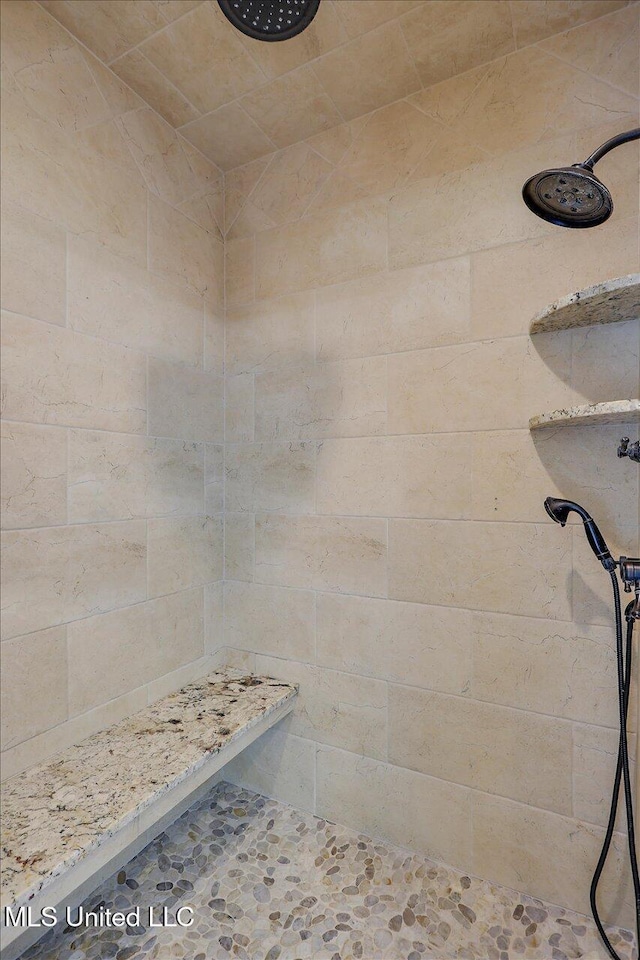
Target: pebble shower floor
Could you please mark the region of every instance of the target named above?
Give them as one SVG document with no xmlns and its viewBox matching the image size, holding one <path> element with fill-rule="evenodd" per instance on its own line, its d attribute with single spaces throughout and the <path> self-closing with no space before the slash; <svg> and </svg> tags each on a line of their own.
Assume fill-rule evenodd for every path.
<svg viewBox="0 0 640 960">
<path fill-rule="evenodd" d="M 172 916 L 181 905 L 194 907 L 195 924 L 188 928 L 69 929 L 52 932 L 23 955 L 23 960 L 81 960 L 146 958 L 192 960 L 355 960 L 482 960 L 606 958 L 593 924 L 581 916 L 490 883 L 470 877 L 395 846 L 370 839 L 351 830 L 226 783 L 218 784 L 119 872 L 101 885 L 83 906 L 95 911 L 101 903 L 113 910 L 130 910 L 139 905 L 144 916 L 152 904 L 157 914 L 165 905 Z M 610 938 L 624 960 L 637 957 L 629 931 L 613 930 Z"/>
</svg>

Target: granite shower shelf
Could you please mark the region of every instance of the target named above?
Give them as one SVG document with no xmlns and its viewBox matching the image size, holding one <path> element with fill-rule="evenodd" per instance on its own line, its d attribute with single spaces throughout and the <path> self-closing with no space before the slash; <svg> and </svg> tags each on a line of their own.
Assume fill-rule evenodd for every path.
<svg viewBox="0 0 640 960">
<path fill-rule="evenodd" d="M 545 427 L 550 427 L 591 424 L 602 424 L 624 422 L 640 422 L 640 400 L 636 399 L 595 403 L 561 409 L 539 415 L 529 419 L 529 430 L 535 430 Z"/>
<path fill-rule="evenodd" d="M 189 806 L 197 792 L 230 760 L 293 709 L 297 686 L 227 669 L 199 680 L 6 782 L 1 789 L 3 858 L 1 882 L 2 909 L 10 905 L 14 912 L 27 905 L 35 918 L 43 906 L 75 905 L 104 878 L 146 844 Z M 2 926 L 2 956 L 8 960 L 17 956 L 43 932 Z"/>
<path fill-rule="evenodd" d="M 534 318 L 530 326 L 530 335 L 575 327 L 621 322 L 640 318 L 640 274 L 634 274 L 595 285 L 569 295 L 552 304 Z"/>
</svg>

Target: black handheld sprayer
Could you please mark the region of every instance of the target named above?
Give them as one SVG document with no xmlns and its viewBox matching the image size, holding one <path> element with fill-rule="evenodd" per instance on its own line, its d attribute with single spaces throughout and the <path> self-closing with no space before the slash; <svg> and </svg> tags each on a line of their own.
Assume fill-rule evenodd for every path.
<svg viewBox="0 0 640 960">
<path fill-rule="evenodd" d="M 596 523 L 583 507 L 571 501 L 548 497 L 544 502 L 545 509 L 551 518 L 562 526 L 566 524 L 569 514 L 574 511 L 583 521 L 587 539 L 594 553 L 610 576 L 613 590 L 615 611 L 620 729 L 617 763 L 609 818 L 604 842 L 591 884 L 590 899 L 594 920 L 604 943 L 613 960 L 620 960 L 605 932 L 597 907 L 597 890 L 610 848 L 615 825 L 621 782 L 624 788 L 629 854 L 634 891 L 636 914 L 636 937 L 640 949 L 640 881 L 636 849 L 627 732 L 627 721 L 631 680 L 633 629 L 635 621 L 640 619 L 640 559 L 621 557 L 618 561 L 614 560 Z M 634 598 L 628 605 L 625 612 L 627 628 L 625 637 L 623 631 L 620 592 L 617 574 L 618 569 L 626 592 L 634 592 Z"/>
</svg>

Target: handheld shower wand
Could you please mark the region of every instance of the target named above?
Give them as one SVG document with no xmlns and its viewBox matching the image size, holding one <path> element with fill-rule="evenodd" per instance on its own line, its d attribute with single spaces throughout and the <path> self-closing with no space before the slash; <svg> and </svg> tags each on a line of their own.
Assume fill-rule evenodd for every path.
<svg viewBox="0 0 640 960">
<path fill-rule="evenodd" d="M 564 527 L 571 512 L 577 513 L 583 521 L 587 539 L 594 553 L 608 572 L 614 571 L 617 565 L 611 554 L 597 525 L 585 509 L 577 503 L 571 501 L 547 497 L 544 502 L 545 509 L 552 519 Z"/>
<path fill-rule="evenodd" d="M 621 783 L 624 787 L 629 853 L 635 901 L 637 942 L 640 949 L 640 877 L 636 849 L 627 730 L 627 720 L 631 681 L 633 630 L 634 624 L 640 617 L 640 559 L 621 557 L 618 562 L 613 558 L 597 525 L 583 506 L 571 501 L 549 497 L 544 500 L 545 509 L 551 518 L 562 526 L 566 524 L 569 514 L 574 511 L 583 521 L 587 539 L 594 553 L 610 576 L 614 595 L 620 728 L 618 754 L 609 818 L 604 842 L 591 884 L 590 899 L 594 920 L 606 948 L 613 960 L 621 960 L 608 938 L 598 912 L 597 903 L 597 889 L 608 855 L 614 831 Z M 625 640 L 623 633 L 619 585 L 616 573 L 618 567 L 626 592 L 635 591 L 635 599 L 630 602 L 625 611 L 627 627 Z"/>
</svg>

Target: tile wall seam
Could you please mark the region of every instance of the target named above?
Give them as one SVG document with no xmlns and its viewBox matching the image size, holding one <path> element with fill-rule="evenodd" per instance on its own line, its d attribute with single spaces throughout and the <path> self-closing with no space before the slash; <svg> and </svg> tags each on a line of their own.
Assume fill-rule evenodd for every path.
<svg viewBox="0 0 640 960">
<path fill-rule="evenodd" d="M 185 11 L 173 20 L 167 21 L 163 14 L 159 11 L 159 15 L 166 21 L 164 25 L 153 32 L 133 46 L 127 49 L 121 54 L 109 61 L 100 61 L 110 68 L 110 64 L 126 54 L 130 53 L 137 49 L 148 40 L 163 33 L 167 30 L 174 24 L 185 18 L 191 13 L 199 7 L 195 7 Z M 201 2 L 198 6 L 202 6 Z"/>
<path fill-rule="evenodd" d="M 544 54 L 558 61 L 603 84 L 620 93 L 637 101 L 640 109 L 640 96 L 637 94 L 618 86 L 610 81 L 568 59 L 566 59 L 553 51 L 545 49 L 543 45 L 548 41 L 560 36 L 555 34 L 531 45 L 537 47 Z M 612 17 L 616 14 L 620 13 L 630 7 L 623 7 L 618 10 L 607 14 L 597 19 L 604 19 L 604 17 Z M 593 21 L 588 21 L 584 24 L 581 24 L 572 29 L 578 29 L 583 26 L 590 25 Z"/>
<path fill-rule="evenodd" d="M 177 93 L 178 95 L 197 115 L 194 119 L 199 119 L 200 112 L 184 93 L 153 63 L 138 46 L 146 41 L 141 41 L 137 47 L 130 49 L 119 55 L 108 63 L 108 64 L 101 60 L 99 61 L 115 75 L 118 79 L 141 99 L 146 106 L 148 106 L 162 117 L 156 109 L 151 106 L 148 101 L 127 84 L 114 69 L 118 62 L 124 59 L 132 53 L 137 52 L 143 58 L 147 65 L 151 67 L 171 89 Z M 170 124 L 173 130 L 178 134 L 178 128 Z M 183 14 L 177 19 L 181 19 L 187 14 Z M 168 124 L 170 122 L 163 117 Z M 214 163 L 210 159 L 209 162 Z"/>
<path fill-rule="evenodd" d="M 472 798 L 477 795 L 488 798 L 501 800 L 547 815 L 573 821 L 577 824 L 582 824 L 587 827 L 598 831 L 604 836 L 606 827 L 596 823 L 552 810 L 496 793 L 492 793 L 456 781 L 448 780 L 377 758 L 355 753 L 344 748 L 330 744 L 312 740 L 297 734 L 287 733 L 287 736 L 295 737 L 316 744 L 320 753 L 324 747 L 330 751 L 334 750 L 347 755 L 356 759 L 365 759 L 377 764 L 382 764 L 388 767 L 406 771 L 415 776 L 453 786 L 461 790 L 468 791 Z M 621 837 L 627 836 L 616 829 L 615 834 Z M 353 769 L 354 762 L 349 765 L 345 764 L 346 768 Z M 402 849 L 411 850 L 407 846 Z"/>
<path fill-rule="evenodd" d="M 143 433 L 134 433 L 91 426 L 80 426 L 70 423 L 53 423 L 35 420 L 21 420 L 3 417 L 2 422 L 8 424 L 14 424 L 43 427 L 59 430 L 68 430 L 76 432 L 104 434 L 146 440 L 172 441 L 203 446 L 208 445 L 221 445 L 220 440 L 205 440 L 167 435 L 158 435 Z"/>
<path fill-rule="evenodd" d="M 126 612 L 133 608 L 189 593 L 202 588 L 205 583 L 195 583 L 179 590 L 145 597 L 122 606 L 110 607 L 106 609 L 93 612 L 83 616 L 57 622 L 33 630 L 4 637 L 0 641 L 0 647 L 5 643 L 42 633 L 48 630 L 63 627 L 99 617 L 108 616 L 112 614 Z M 208 581 L 212 583 L 221 581 Z"/>
<path fill-rule="evenodd" d="M 459 610 L 501 616 L 509 616 L 521 619 L 530 619 L 542 623 L 554 624 L 554 623 L 575 625 L 577 623 L 573 619 L 567 620 L 557 617 L 550 618 L 544 617 L 536 617 L 529 614 L 516 614 L 502 611 L 450 606 L 431 602 L 424 602 L 393 597 L 384 598 L 374 594 L 354 593 L 346 593 L 338 591 L 320 590 L 316 588 L 302 587 L 295 587 L 287 585 L 274 584 L 256 580 L 251 581 L 234 578 L 228 578 L 227 583 L 262 586 L 277 590 L 289 590 L 307 593 L 315 591 L 321 596 L 338 597 L 357 599 L 384 600 L 388 602 L 409 604 L 451 610 Z M 602 629 L 607 629 L 605 624 L 594 622 L 583 622 L 579 626 Z"/>
<path fill-rule="evenodd" d="M 231 648 L 247 653 L 253 653 L 274 660 L 280 660 L 284 662 L 298 664 L 304 667 L 316 667 L 320 670 L 387 684 L 387 689 L 397 686 L 429 694 L 435 694 L 440 697 L 449 697 L 466 702 L 477 703 L 505 710 L 568 724 L 572 726 L 576 725 L 613 732 L 617 731 L 616 727 L 581 719 L 571 718 L 552 713 L 546 713 L 528 708 L 520 707 L 510 704 L 498 703 L 493 700 L 484 700 L 476 696 L 470 696 L 454 693 L 437 688 L 426 687 L 404 681 L 389 680 L 388 678 L 329 666 L 325 663 L 293 659 L 292 657 L 273 653 L 262 653 L 248 647 L 243 647 L 236 644 Z M 640 736 L 640 732 L 632 729 L 631 734 Z M 615 690 L 612 688 L 612 698 L 615 699 Z"/>
</svg>

